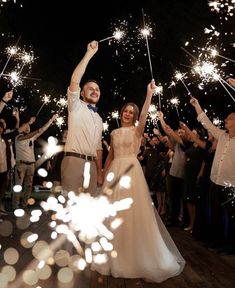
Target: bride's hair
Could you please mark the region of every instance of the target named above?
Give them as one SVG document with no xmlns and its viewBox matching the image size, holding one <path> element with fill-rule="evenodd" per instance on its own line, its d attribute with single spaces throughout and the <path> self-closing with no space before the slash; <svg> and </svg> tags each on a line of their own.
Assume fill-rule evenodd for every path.
<svg viewBox="0 0 235 288">
<path fill-rule="evenodd" d="M 120 113 L 120 117 L 122 117 L 123 111 L 127 108 L 125 107 L 129 106 L 133 107 L 133 125 L 135 124 L 138 119 L 139 115 L 139 110 L 138 106 L 134 103 L 133 102 L 129 102 L 125 104 L 121 109 Z"/>
</svg>

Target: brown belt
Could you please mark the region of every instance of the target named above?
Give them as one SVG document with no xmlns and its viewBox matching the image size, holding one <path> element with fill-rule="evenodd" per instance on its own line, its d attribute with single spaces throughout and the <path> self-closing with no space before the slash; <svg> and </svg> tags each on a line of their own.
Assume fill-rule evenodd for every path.
<svg viewBox="0 0 235 288">
<path fill-rule="evenodd" d="M 35 162 L 32 162 L 20 160 L 19 162 L 27 165 L 35 164 Z"/>
<path fill-rule="evenodd" d="M 75 152 L 66 152 L 65 151 L 64 156 L 69 156 L 76 157 L 89 161 L 95 161 L 96 159 L 96 157 L 94 156 L 89 156 Z"/>
</svg>

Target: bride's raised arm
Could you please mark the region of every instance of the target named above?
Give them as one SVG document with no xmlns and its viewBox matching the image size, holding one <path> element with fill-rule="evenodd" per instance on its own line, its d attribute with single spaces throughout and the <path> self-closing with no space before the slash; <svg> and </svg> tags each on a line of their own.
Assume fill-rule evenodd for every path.
<svg viewBox="0 0 235 288">
<path fill-rule="evenodd" d="M 153 79 L 147 86 L 147 91 L 145 101 L 142 108 L 139 119 L 139 124 L 138 122 L 137 130 L 136 130 L 139 137 L 140 137 L 143 135 L 145 127 L 147 115 L 149 108 L 149 107 L 151 103 L 152 97 L 155 90 L 156 89 L 155 80 Z"/>
</svg>

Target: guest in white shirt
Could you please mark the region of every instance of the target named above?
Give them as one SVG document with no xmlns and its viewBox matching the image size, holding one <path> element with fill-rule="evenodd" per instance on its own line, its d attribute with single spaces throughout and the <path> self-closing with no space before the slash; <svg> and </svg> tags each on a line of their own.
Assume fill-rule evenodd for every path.
<svg viewBox="0 0 235 288">
<path fill-rule="evenodd" d="M 232 248 L 235 253 L 235 228 L 234 209 L 230 200 L 233 194 L 232 190 L 235 186 L 235 114 L 235 110 L 228 114 L 225 120 L 225 130 L 219 128 L 214 125 L 203 111 L 197 99 L 192 96 L 190 102 L 195 109 L 198 116 L 197 118 L 201 123 L 214 137 L 218 141 L 212 166 L 210 176 L 212 183 L 210 194 L 211 210 L 211 225 L 212 231 L 211 235 L 213 238 L 214 242 L 217 242 L 219 246 L 233 246 Z M 223 220 L 224 215 L 228 215 L 228 230 L 224 231 L 225 226 Z M 225 232 L 226 236 L 226 242 L 223 236 Z"/>
<path fill-rule="evenodd" d="M 26 208 L 28 204 L 28 200 L 31 194 L 35 169 L 34 141 L 46 131 L 58 116 L 57 114 L 54 114 L 48 122 L 42 127 L 30 133 L 30 127 L 29 122 L 22 124 L 20 128 L 21 132 L 15 139 L 16 164 L 15 171 L 15 185 L 20 185 L 22 188 L 21 193 L 13 191 L 12 206 L 13 210 L 19 208 L 19 207 Z"/>
</svg>

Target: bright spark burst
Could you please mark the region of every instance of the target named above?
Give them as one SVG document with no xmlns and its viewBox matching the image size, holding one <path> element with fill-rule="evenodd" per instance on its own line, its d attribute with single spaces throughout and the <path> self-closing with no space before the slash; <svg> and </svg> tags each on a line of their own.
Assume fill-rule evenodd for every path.
<svg viewBox="0 0 235 288">
<path fill-rule="evenodd" d="M 144 27 L 144 28 L 140 30 L 140 34 L 145 38 L 146 37 L 151 37 L 152 35 L 152 28 L 147 26 Z"/>
<path fill-rule="evenodd" d="M 37 117 L 44 106 L 45 105 L 46 105 L 51 102 L 51 95 L 44 94 L 42 98 L 43 102 L 36 114 Z"/>
<path fill-rule="evenodd" d="M 118 111 L 114 111 L 111 113 L 112 117 L 112 118 L 117 119 L 119 118 L 119 112 Z"/>
<path fill-rule="evenodd" d="M 16 56 L 20 48 L 16 46 L 10 46 L 6 48 L 6 52 L 8 56 L 8 57 L 12 57 Z"/>
<path fill-rule="evenodd" d="M 156 119 L 157 117 L 157 106 L 153 104 L 152 103 L 149 107 L 148 114 L 148 116 L 152 121 Z"/>
<path fill-rule="evenodd" d="M 219 127 L 221 127 L 222 123 L 222 122 L 218 117 L 216 118 L 215 118 L 212 120 L 213 124 Z"/>
<path fill-rule="evenodd" d="M 219 74 L 219 70 L 216 68 L 217 64 L 210 61 L 199 61 L 193 68 L 194 71 L 201 77 L 204 82 L 214 81 L 218 80 Z"/>
<path fill-rule="evenodd" d="M 179 104 L 180 103 L 178 98 L 176 97 L 170 99 L 171 104 L 178 106 Z"/>
<path fill-rule="evenodd" d="M 177 81 L 181 81 L 181 82 L 187 91 L 188 95 L 192 95 L 191 94 L 186 84 L 185 83 L 184 79 L 186 78 L 186 73 L 182 73 L 179 71 L 175 71 L 174 76 L 174 77 L 176 80 Z"/>
<path fill-rule="evenodd" d="M 86 249 L 90 249 L 91 258 L 88 262 L 85 255 L 84 259 L 86 263 L 96 262 L 97 252 L 106 254 L 107 251 L 111 251 L 113 249 L 112 245 L 109 241 L 113 239 L 114 236 L 112 232 L 114 226 L 114 222 L 117 223 L 118 218 L 116 218 L 118 210 L 119 211 L 127 209 L 132 205 L 133 200 L 130 198 L 126 198 L 122 200 L 110 203 L 107 197 L 104 195 L 97 197 L 93 197 L 88 193 L 81 193 L 77 196 L 72 192 L 68 192 L 68 199 L 66 199 L 62 196 L 58 197 L 58 199 L 54 197 L 50 197 L 45 201 L 41 203 L 41 207 L 46 211 L 53 211 L 52 221 L 50 226 L 55 232 L 53 237 L 58 238 L 61 234 L 65 235 L 68 241 L 72 243 L 77 250 L 78 254 L 82 257 L 84 256 L 84 252 L 80 244 L 81 242 L 86 244 Z M 114 217 L 113 221 L 110 221 L 108 228 L 103 222 L 110 217 Z M 98 251 L 94 248 L 98 245 L 99 247 Z M 115 225 L 116 229 L 119 225 Z"/>
<path fill-rule="evenodd" d="M 116 29 L 113 34 L 113 35 L 103 39 L 102 39 L 97 42 L 103 42 L 109 40 L 114 39 L 118 41 L 120 41 L 120 39 L 124 37 L 125 34 L 124 31 L 119 30 L 121 29 Z"/>
<path fill-rule="evenodd" d="M 53 99 L 54 102 L 56 102 L 56 106 L 60 107 L 59 108 L 58 112 L 56 113 L 60 114 L 60 112 L 64 111 L 64 110 L 67 106 L 68 105 L 67 98 L 63 96 L 58 99 L 60 100 L 55 99 L 57 98 Z"/>
<path fill-rule="evenodd" d="M 208 4 L 211 10 L 211 11 L 222 14 L 225 14 L 225 20 L 228 20 L 227 16 L 228 17 L 233 17 L 234 15 L 235 4 L 235 0 L 218 0 L 216 1 L 209 1 Z"/>
<path fill-rule="evenodd" d="M 180 119 L 180 114 L 179 113 L 178 106 L 180 103 L 179 99 L 176 97 L 174 97 L 170 99 L 170 102 L 173 106 L 174 104 L 174 108 L 175 107 L 178 118 Z"/>
<path fill-rule="evenodd" d="M 64 125 L 65 121 L 63 116 L 59 116 L 61 117 L 57 117 L 56 120 L 56 125 L 61 129 L 62 126 Z"/>
<path fill-rule="evenodd" d="M 156 95 L 162 95 L 163 93 L 163 86 L 160 85 L 156 87 L 155 91 L 154 91 Z"/>
<path fill-rule="evenodd" d="M 109 125 L 106 120 L 104 123 L 103 121 L 103 130 L 104 132 L 108 130 L 109 126 Z"/>
</svg>

